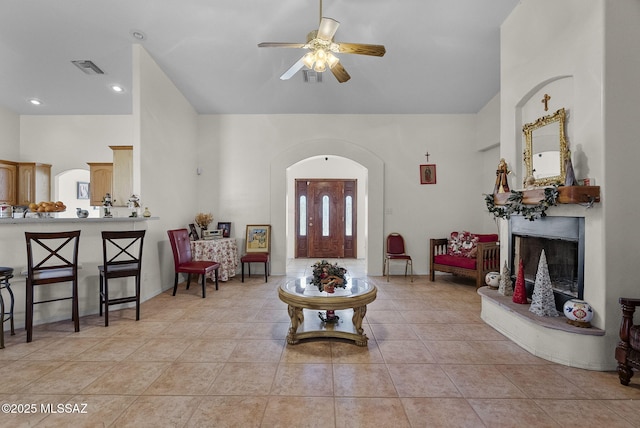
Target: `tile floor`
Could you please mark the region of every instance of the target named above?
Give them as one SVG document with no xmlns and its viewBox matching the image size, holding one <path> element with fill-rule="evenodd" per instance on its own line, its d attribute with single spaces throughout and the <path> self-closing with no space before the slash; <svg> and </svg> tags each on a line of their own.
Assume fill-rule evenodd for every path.
<svg viewBox="0 0 640 428">
<path fill-rule="evenodd" d="M 378 287 L 378 299 L 369 306 L 364 325 L 370 342 L 366 348 L 335 339 L 312 340 L 289 346 L 285 340 L 289 322 L 285 305 L 277 297 L 276 289 L 286 278 L 273 275 L 266 285 L 259 274 L 241 283 L 239 276 L 221 285 L 217 292 L 210 283 L 206 299 L 200 298 L 200 286 L 182 287 L 174 298 L 168 291 L 142 304 L 142 319 L 136 323 L 133 309 L 111 311 L 111 325 L 106 329 L 98 316 L 83 317 L 80 332 L 74 334 L 71 321 L 36 326 L 33 343 L 27 344 L 22 328 L 15 337 L 7 336 L 7 347 L 0 351 L 0 402 L 35 406 L 33 413 L 0 414 L 0 426 L 75 427 L 397 427 L 529 427 L 590 426 L 625 427 L 640 426 L 640 374 L 630 387 L 621 386 L 614 372 L 592 372 L 553 364 L 528 354 L 480 320 L 480 299 L 471 282 L 444 275 L 433 284 L 424 275 L 413 282 L 397 275 L 388 283 L 381 277 L 368 278 Z M 308 275 L 312 261 L 292 261 L 288 267 L 289 276 Z M 362 276 L 362 262 L 343 262 L 353 276 Z M 63 413 L 65 409 L 87 413 Z M 61 409 L 56 406 L 65 403 L 71 406 Z M 47 406 L 59 412 L 46 412 Z"/>
</svg>

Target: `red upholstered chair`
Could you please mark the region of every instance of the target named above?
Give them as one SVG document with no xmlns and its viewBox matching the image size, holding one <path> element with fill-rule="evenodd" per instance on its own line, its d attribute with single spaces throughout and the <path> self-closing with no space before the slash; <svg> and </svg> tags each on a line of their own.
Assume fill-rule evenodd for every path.
<svg viewBox="0 0 640 428">
<path fill-rule="evenodd" d="M 245 263 L 249 264 L 248 265 L 248 275 L 251 276 L 250 267 L 250 263 L 264 263 L 265 282 L 268 282 L 269 268 L 269 261 L 270 263 L 269 253 L 249 253 L 241 257 L 241 268 L 242 282 L 244 282 L 244 271 Z"/>
<path fill-rule="evenodd" d="M 188 230 L 184 229 L 168 230 L 168 234 L 173 253 L 174 261 L 175 274 L 173 294 L 175 296 L 178 284 L 178 273 L 187 273 L 187 289 L 189 288 L 191 280 L 191 274 L 202 275 L 202 298 L 206 296 L 205 286 L 207 273 L 215 272 L 215 289 L 218 290 L 218 271 L 220 264 L 214 261 L 196 261 L 192 260 L 191 245 Z"/>
<path fill-rule="evenodd" d="M 27 342 L 32 342 L 34 305 L 62 300 L 72 300 L 72 316 L 75 332 L 79 332 L 78 264 L 78 249 L 80 230 L 66 232 L 45 232 L 39 233 L 25 232 L 27 251 L 26 301 L 25 324 L 27 332 Z M 34 290 L 36 286 L 50 285 L 65 282 L 71 282 L 71 294 L 64 297 L 52 298 L 37 301 L 34 296 Z"/>
<path fill-rule="evenodd" d="M 406 277 L 408 268 L 410 267 L 411 276 L 411 280 L 413 283 L 413 276 L 412 259 L 405 251 L 405 246 L 403 237 L 398 233 L 392 233 L 388 235 L 386 244 L 387 244 L 386 252 L 383 267 L 383 277 L 386 271 L 387 281 L 389 281 L 390 269 L 390 260 L 399 260 L 405 262 L 405 277 Z"/>
</svg>

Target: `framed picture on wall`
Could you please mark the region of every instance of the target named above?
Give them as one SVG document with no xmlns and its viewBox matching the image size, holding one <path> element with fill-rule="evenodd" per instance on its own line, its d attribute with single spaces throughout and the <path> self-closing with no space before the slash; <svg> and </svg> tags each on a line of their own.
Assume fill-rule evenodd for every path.
<svg viewBox="0 0 640 428">
<path fill-rule="evenodd" d="M 270 235 L 271 225 L 246 225 L 246 232 L 245 249 L 246 253 L 266 252 L 270 252 Z"/>
<path fill-rule="evenodd" d="M 436 164 L 426 164 L 424 165 L 420 165 L 420 184 L 436 184 Z"/>
<path fill-rule="evenodd" d="M 231 222 L 218 222 L 217 226 L 217 230 L 218 229 L 223 231 L 223 238 L 227 238 L 230 237 L 231 226 Z"/>
<path fill-rule="evenodd" d="M 77 182 L 77 199 L 89 199 L 89 182 Z"/>
</svg>

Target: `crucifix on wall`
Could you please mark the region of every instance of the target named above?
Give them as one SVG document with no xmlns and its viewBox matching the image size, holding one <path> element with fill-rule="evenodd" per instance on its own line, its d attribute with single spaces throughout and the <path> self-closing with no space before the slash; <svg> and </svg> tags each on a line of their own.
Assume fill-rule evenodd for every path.
<svg viewBox="0 0 640 428">
<path fill-rule="evenodd" d="M 546 93 L 541 101 L 544 105 L 544 110 L 547 111 L 548 111 L 548 103 L 551 98 L 548 94 L 547 94 Z"/>
</svg>

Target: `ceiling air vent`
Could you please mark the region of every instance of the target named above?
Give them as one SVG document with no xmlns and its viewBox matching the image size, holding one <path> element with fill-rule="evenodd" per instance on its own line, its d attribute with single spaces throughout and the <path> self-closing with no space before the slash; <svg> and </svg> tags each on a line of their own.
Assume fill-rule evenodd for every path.
<svg viewBox="0 0 640 428">
<path fill-rule="evenodd" d="M 93 75 L 101 75 L 105 73 L 102 70 L 90 60 L 75 60 L 70 62 L 74 63 L 73 64 L 86 74 Z"/>
<path fill-rule="evenodd" d="M 319 73 L 313 70 L 309 70 L 305 69 L 304 71 L 303 69 L 303 78 L 304 82 L 309 83 L 322 83 L 322 73 Z"/>
</svg>

